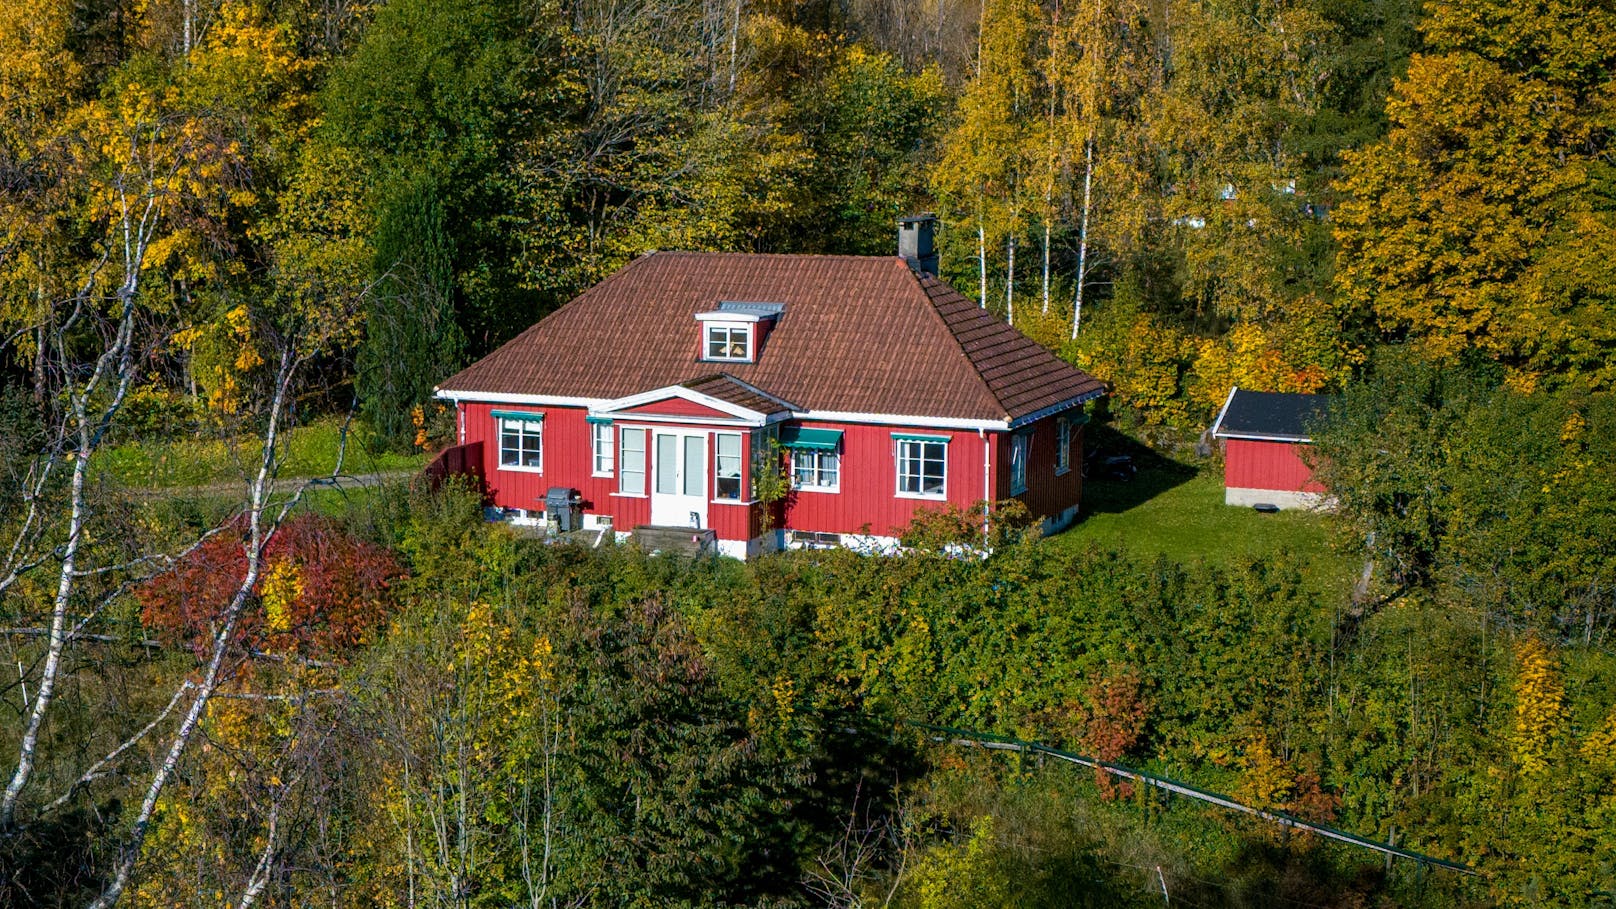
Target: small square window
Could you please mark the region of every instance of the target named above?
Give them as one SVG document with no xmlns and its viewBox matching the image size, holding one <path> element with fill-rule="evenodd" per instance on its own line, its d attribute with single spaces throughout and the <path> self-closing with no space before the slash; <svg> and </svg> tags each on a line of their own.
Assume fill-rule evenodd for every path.
<svg viewBox="0 0 1616 909">
<path fill-rule="evenodd" d="M 506 468 L 542 470 L 542 421 L 537 419 L 500 418 L 500 466 Z"/>
<path fill-rule="evenodd" d="M 839 491 L 839 454 L 833 451 L 796 449 L 792 451 L 792 484 L 795 489 L 834 492 Z"/>
<path fill-rule="evenodd" d="M 704 359 L 710 360 L 751 362 L 752 358 L 751 349 L 751 328 L 747 325 L 716 323 L 707 323 L 705 327 Z"/>
<path fill-rule="evenodd" d="M 946 442 L 915 439 L 900 439 L 897 443 L 897 490 L 900 495 L 913 497 L 942 498 L 946 497 Z"/>
</svg>

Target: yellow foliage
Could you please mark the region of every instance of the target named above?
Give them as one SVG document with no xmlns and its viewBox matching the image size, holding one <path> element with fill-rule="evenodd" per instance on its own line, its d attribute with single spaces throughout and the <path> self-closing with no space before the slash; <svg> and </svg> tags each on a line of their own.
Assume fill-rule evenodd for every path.
<svg viewBox="0 0 1616 909">
<path fill-rule="evenodd" d="M 1565 723 L 1565 693 L 1554 655 L 1537 636 L 1527 636 L 1516 646 L 1517 672 L 1515 691 L 1516 699 L 1513 750 L 1517 764 L 1525 774 L 1536 775 L 1547 770 L 1553 746 Z"/>
<path fill-rule="evenodd" d="M 962 844 L 946 844 L 930 848 L 920 858 L 913 872 L 914 904 L 922 909 L 951 909 L 958 906 L 991 907 L 1015 905 L 1009 882 L 994 861 L 994 819 L 990 816 L 981 816 L 972 823 L 970 837 Z"/>
<path fill-rule="evenodd" d="M 291 629 L 291 607 L 302 595 L 304 591 L 302 575 L 297 565 L 287 557 L 271 563 L 266 570 L 261 590 L 261 597 L 265 612 L 265 628 L 272 632 L 281 634 Z"/>
<path fill-rule="evenodd" d="M 1602 725 L 1586 738 L 1581 749 L 1582 756 L 1588 763 L 1604 768 L 1616 768 L 1616 708 L 1613 708 Z"/>
</svg>

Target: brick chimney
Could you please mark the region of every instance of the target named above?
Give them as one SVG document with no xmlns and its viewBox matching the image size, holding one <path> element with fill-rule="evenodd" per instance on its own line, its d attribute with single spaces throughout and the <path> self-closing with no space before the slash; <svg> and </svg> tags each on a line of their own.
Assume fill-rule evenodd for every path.
<svg viewBox="0 0 1616 909">
<path fill-rule="evenodd" d="M 933 213 L 926 212 L 899 220 L 898 253 L 915 271 L 934 276 L 938 275 L 939 258 L 935 246 L 935 233 L 937 218 Z"/>
</svg>

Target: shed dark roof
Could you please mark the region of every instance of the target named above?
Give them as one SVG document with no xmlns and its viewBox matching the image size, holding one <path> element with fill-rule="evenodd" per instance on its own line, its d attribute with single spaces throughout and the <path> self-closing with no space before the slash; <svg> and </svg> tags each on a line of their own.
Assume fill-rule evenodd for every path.
<svg viewBox="0 0 1616 909">
<path fill-rule="evenodd" d="M 441 391 L 613 399 L 711 376 L 712 364 L 701 362 L 696 314 L 713 310 L 720 302 L 740 300 L 785 304 L 782 313 L 766 337 L 756 363 L 725 363 L 725 371 L 735 380 L 806 410 L 1013 421 L 1051 407 L 1102 395 L 1102 384 L 995 318 L 935 277 L 914 272 L 901 258 L 678 252 L 643 255 L 487 356 L 441 384 Z"/>
<path fill-rule="evenodd" d="M 1236 387 L 1227 401 L 1214 427 L 1214 436 L 1220 438 L 1247 438 L 1286 441 L 1310 441 L 1309 427 L 1326 414 L 1331 399 L 1328 395 L 1247 391 Z"/>
</svg>

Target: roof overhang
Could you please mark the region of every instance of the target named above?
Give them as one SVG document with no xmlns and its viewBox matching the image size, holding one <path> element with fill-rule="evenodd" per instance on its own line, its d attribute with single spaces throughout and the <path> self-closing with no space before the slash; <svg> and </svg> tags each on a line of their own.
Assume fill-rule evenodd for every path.
<svg viewBox="0 0 1616 909">
<path fill-rule="evenodd" d="M 682 385 L 672 385 L 602 402 L 590 408 L 589 416 L 617 420 L 648 420 L 654 422 L 712 423 L 760 427 L 787 419 L 790 412 L 782 410 L 770 415 L 705 394 Z M 726 415 L 721 418 L 703 416 L 624 413 L 626 411 L 674 398 L 685 400 Z"/>
<path fill-rule="evenodd" d="M 1008 424 L 1008 428 L 1018 428 L 1048 417 L 1056 415 L 1083 405 L 1088 401 L 1097 399 L 1105 395 L 1104 389 L 1097 389 L 1032 412 L 1012 420 Z"/>
</svg>

